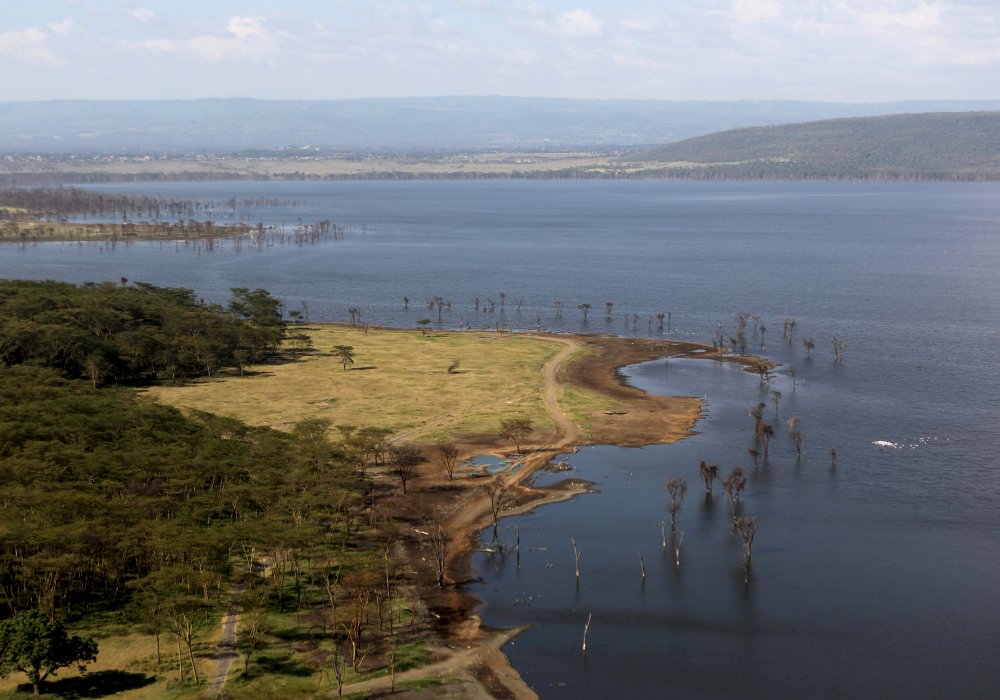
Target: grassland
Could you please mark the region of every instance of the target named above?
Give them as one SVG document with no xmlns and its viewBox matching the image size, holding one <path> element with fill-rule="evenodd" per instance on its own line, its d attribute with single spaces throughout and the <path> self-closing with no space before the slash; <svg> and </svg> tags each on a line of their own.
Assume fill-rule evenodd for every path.
<svg viewBox="0 0 1000 700">
<path fill-rule="evenodd" d="M 253 424 L 288 430 L 300 419 L 319 418 L 338 424 L 391 428 L 398 435 L 421 443 L 466 434 L 496 434 L 502 417 L 528 417 L 541 435 L 554 429 L 553 421 L 544 404 L 544 384 L 540 368 L 561 350 L 558 344 L 534 337 L 474 333 L 401 331 L 340 326 L 311 326 L 300 329 L 311 337 L 315 350 L 285 364 L 255 368 L 255 377 L 226 376 L 177 387 L 158 387 L 148 392 L 160 401 L 181 407 L 232 416 Z M 576 389 L 562 393 L 560 405 L 575 417 L 606 403 L 590 392 Z M 353 346 L 356 363 L 346 371 L 330 350 L 336 345 Z M 456 359 L 460 365 L 453 374 L 447 370 Z"/>
</svg>

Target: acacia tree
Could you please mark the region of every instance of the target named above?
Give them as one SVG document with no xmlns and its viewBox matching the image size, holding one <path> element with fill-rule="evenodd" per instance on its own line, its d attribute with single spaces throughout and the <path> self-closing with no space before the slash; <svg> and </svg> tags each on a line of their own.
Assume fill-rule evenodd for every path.
<svg viewBox="0 0 1000 700">
<path fill-rule="evenodd" d="M 586 324 L 588 315 L 591 308 L 591 304 L 587 303 L 582 303 L 578 305 L 578 309 L 581 310 L 583 317 L 583 323 Z"/>
<path fill-rule="evenodd" d="M 52 620 L 34 609 L 21 612 L 0 624 L 0 677 L 5 677 L 16 670 L 27 674 L 34 695 L 40 695 L 42 683 L 58 669 L 77 663 L 83 672 L 86 662 L 95 662 L 99 647 L 92 638 L 70 637 L 61 622 Z"/>
<path fill-rule="evenodd" d="M 457 462 L 458 450 L 453 443 L 446 442 L 438 443 L 437 448 L 443 465 L 448 476 L 449 480 L 453 480 L 455 467 Z"/>
<path fill-rule="evenodd" d="M 522 418 L 509 418 L 501 420 L 501 435 L 514 442 L 517 454 L 521 454 L 521 441 L 534 431 L 534 427 L 530 419 Z"/>
<path fill-rule="evenodd" d="M 344 370 L 346 370 L 349 365 L 353 365 L 355 362 L 355 353 L 352 345 L 336 345 L 332 351 L 342 364 Z"/>
<path fill-rule="evenodd" d="M 416 467 L 421 460 L 419 449 L 414 445 L 407 443 L 391 447 L 392 472 L 400 479 L 404 495 L 407 493 L 407 483 L 412 479 L 415 474 Z"/>
</svg>

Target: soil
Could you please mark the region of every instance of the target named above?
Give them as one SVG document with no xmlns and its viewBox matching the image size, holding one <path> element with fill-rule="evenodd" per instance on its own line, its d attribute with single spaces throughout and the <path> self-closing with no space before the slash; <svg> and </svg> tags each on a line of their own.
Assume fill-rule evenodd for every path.
<svg viewBox="0 0 1000 700">
<path fill-rule="evenodd" d="M 375 474 L 381 508 L 392 513 L 408 529 L 402 536 L 411 592 L 426 610 L 437 662 L 399 675 L 396 679 L 448 678 L 448 692 L 459 698 L 537 698 L 512 667 L 499 649 L 522 630 L 493 630 L 483 627 L 475 612 L 480 602 L 461 585 L 474 580 L 470 553 L 479 546 L 478 533 L 493 522 L 490 501 L 483 487 L 493 476 L 466 476 L 449 480 L 433 445 L 422 447 L 425 464 L 404 495 L 388 474 Z M 618 369 L 631 364 L 666 357 L 700 357 L 733 361 L 708 345 L 662 340 L 643 340 L 604 336 L 531 334 L 565 347 L 543 367 L 546 390 L 545 400 L 557 427 L 554 431 L 522 444 L 522 466 L 501 476 L 511 495 L 500 517 L 522 513 L 544 504 L 565 500 L 588 490 L 589 484 L 571 478 L 553 488 L 529 488 L 525 479 L 560 455 L 582 444 L 609 444 L 633 446 L 674 442 L 689 435 L 701 414 L 702 403 L 697 398 L 652 396 L 626 384 Z M 593 391 L 618 403 L 614 411 L 597 411 L 590 416 L 587 434 L 559 408 L 558 389 L 564 385 Z M 456 435 L 460 461 L 483 454 L 510 455 L 510 443 L 498 435 Z M 445 587 L 438 587 L 427 534 L 431 525 L 441 524 L 450 539 Z M 363 692 L 376 695 L 390 690 L 388 677 L 344 687 L 345 693 Z M 584 356 L 569 360 L 580 348 L 588 351 Z M 738 359 L 745 364 L 753 364 L 753 359 Z"/>
</svg>

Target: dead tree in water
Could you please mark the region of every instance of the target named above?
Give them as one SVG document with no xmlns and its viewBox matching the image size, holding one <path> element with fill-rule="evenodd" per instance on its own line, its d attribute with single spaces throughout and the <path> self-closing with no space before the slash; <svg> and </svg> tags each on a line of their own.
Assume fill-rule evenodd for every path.
<svg viewBox="0 0 1000 700">
<path fill-rule="evenodd" d="M 706 492 L 712 495 L 714 482 L 718 477 L 718 464 L 708 465 L 703 459 L 699 466 L 699 473 L 705 484 Z"/>
<path fill-rule="evenodd" d="M 587 324 L 588 315 L 591 308 L 591 304 L 587 303 L 582 303 L 578 305 L 578 309 L 581 310 L 583 318 L 583 324 Z"/>
<path fill-rule="evenodd" d="M 575 540 L 571 538 L 571 543 L 573 548 L 575 565 L 575 576 L 578 581 L 580 577 L 580 570 L 579 563 L 582 553 L 577 547 Z"/>
<path fill-rule="evenodd" d="M 802 449 L 802 434 L 798 427 L 801 420 L 800 416 L 793 416 L 786 421 L 789 430 L 788 435 L 790 439 L 793 443 L 796 449 L 797 455 L 801 455 Z"/>
<path fill-rule="evenodd" d="M 734 521 L 738 510 L 741 494 L 745 488 L 746 482 L 745 473 L 742 467 L 737 466 L 733 468 L 729 475 L 723 483 L 725 489 L 730 498 L 732 506 Z"/>
<path fill-rule="evenodd" d="M 509 487 L 501 476 L 495 476 L 490 482 L 483 486 L 484 490 L 490 498 L 490 504 L 493 521 L 493 543 L 497 542 L 498 538 L 498 520 L 500 511 L 509 504 L 510 500 Z"/>
<path fill-rule="evenodd" d="M 680 510 L 687 491 L 687 482 L 683 479 L 677 478 L 673 478 L 666 481 L 665 486 L 667 492 L 670 496 L 670 500 L 668 506 L 671 516 L 671 527 L 672 533 L 675 529 L 676 522 L 676 513 Z"/>
<path fill-rule="evenodd" d="M 757 430 L 757 435 L 760 439 L 762 443 L 764 460 L 766 461 L 768 457 L 770 441 L 774 436 L 774 429 L 769 423 L 761 422 Z"/>
<path fill-rule="evenodd" d="M 815 342 L 811 339 L 802 339 L 803 346 L 807 353 L 807 359 L 811 359 L 811 353 L 815 346 Z"/>
<path fill-rule="evenodd" d="M 606 302 L 605 305 L 606 314 L 606 318 L 609 322 L 612 317 L 613 302 Z"/>
<path fill-rule="evenodd" d="M 734 525 L 743 545 L 744 551 L 744 569 L 745 583 L 748 582 L 752 556 L 752 548 L 758 525 L 758 520 L 754 517 L 743 517 L 734 519 Z"/>
<path fill-rule="evenodd" d="M 835 335 L 831 340 L 831 345 L 832 345 L 835 357 L 835 363 L 842 364 L 844 352 L 847 345 L 847 340 L 838 338 Z"/>
</svg>

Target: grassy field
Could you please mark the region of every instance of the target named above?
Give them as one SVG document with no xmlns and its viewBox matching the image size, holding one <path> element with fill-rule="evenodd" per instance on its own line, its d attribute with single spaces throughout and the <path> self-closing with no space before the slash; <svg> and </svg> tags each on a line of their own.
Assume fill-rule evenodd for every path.
<svg viewBox="0 0 1000 700">
<path fill-rule="evenodd" d="M 472 333 L 398 331 L 344 327 L 309 327 L 298 329 L 310 334 L 315 350 L 285 364 L 256 367 L 254 376 L 216 378 L 178 387 L 157 387 L 148 392 L 159 400 L 173 405 L 236 417 L 251 424 L 290 429 L 299 419 L 320 418 L 339 424 L 390 428 L 415 441 L 443 440 L 457 433 L 497 433 L 502 417 L 528 417 L 540 432 L 554 428 L 544 404 L 544 387 L 540 371 L 545 362 L 559 352 L 561 346 L 538 338 Z M 353 346 L 356 362 L 346 370 L 330 351 L 336 344 Z M 452 374 L 447 370 L 456 359 L 460 367 Z M 582 403 L 589 403 L 594 397 L 582 396 Z"/>
</svg>

